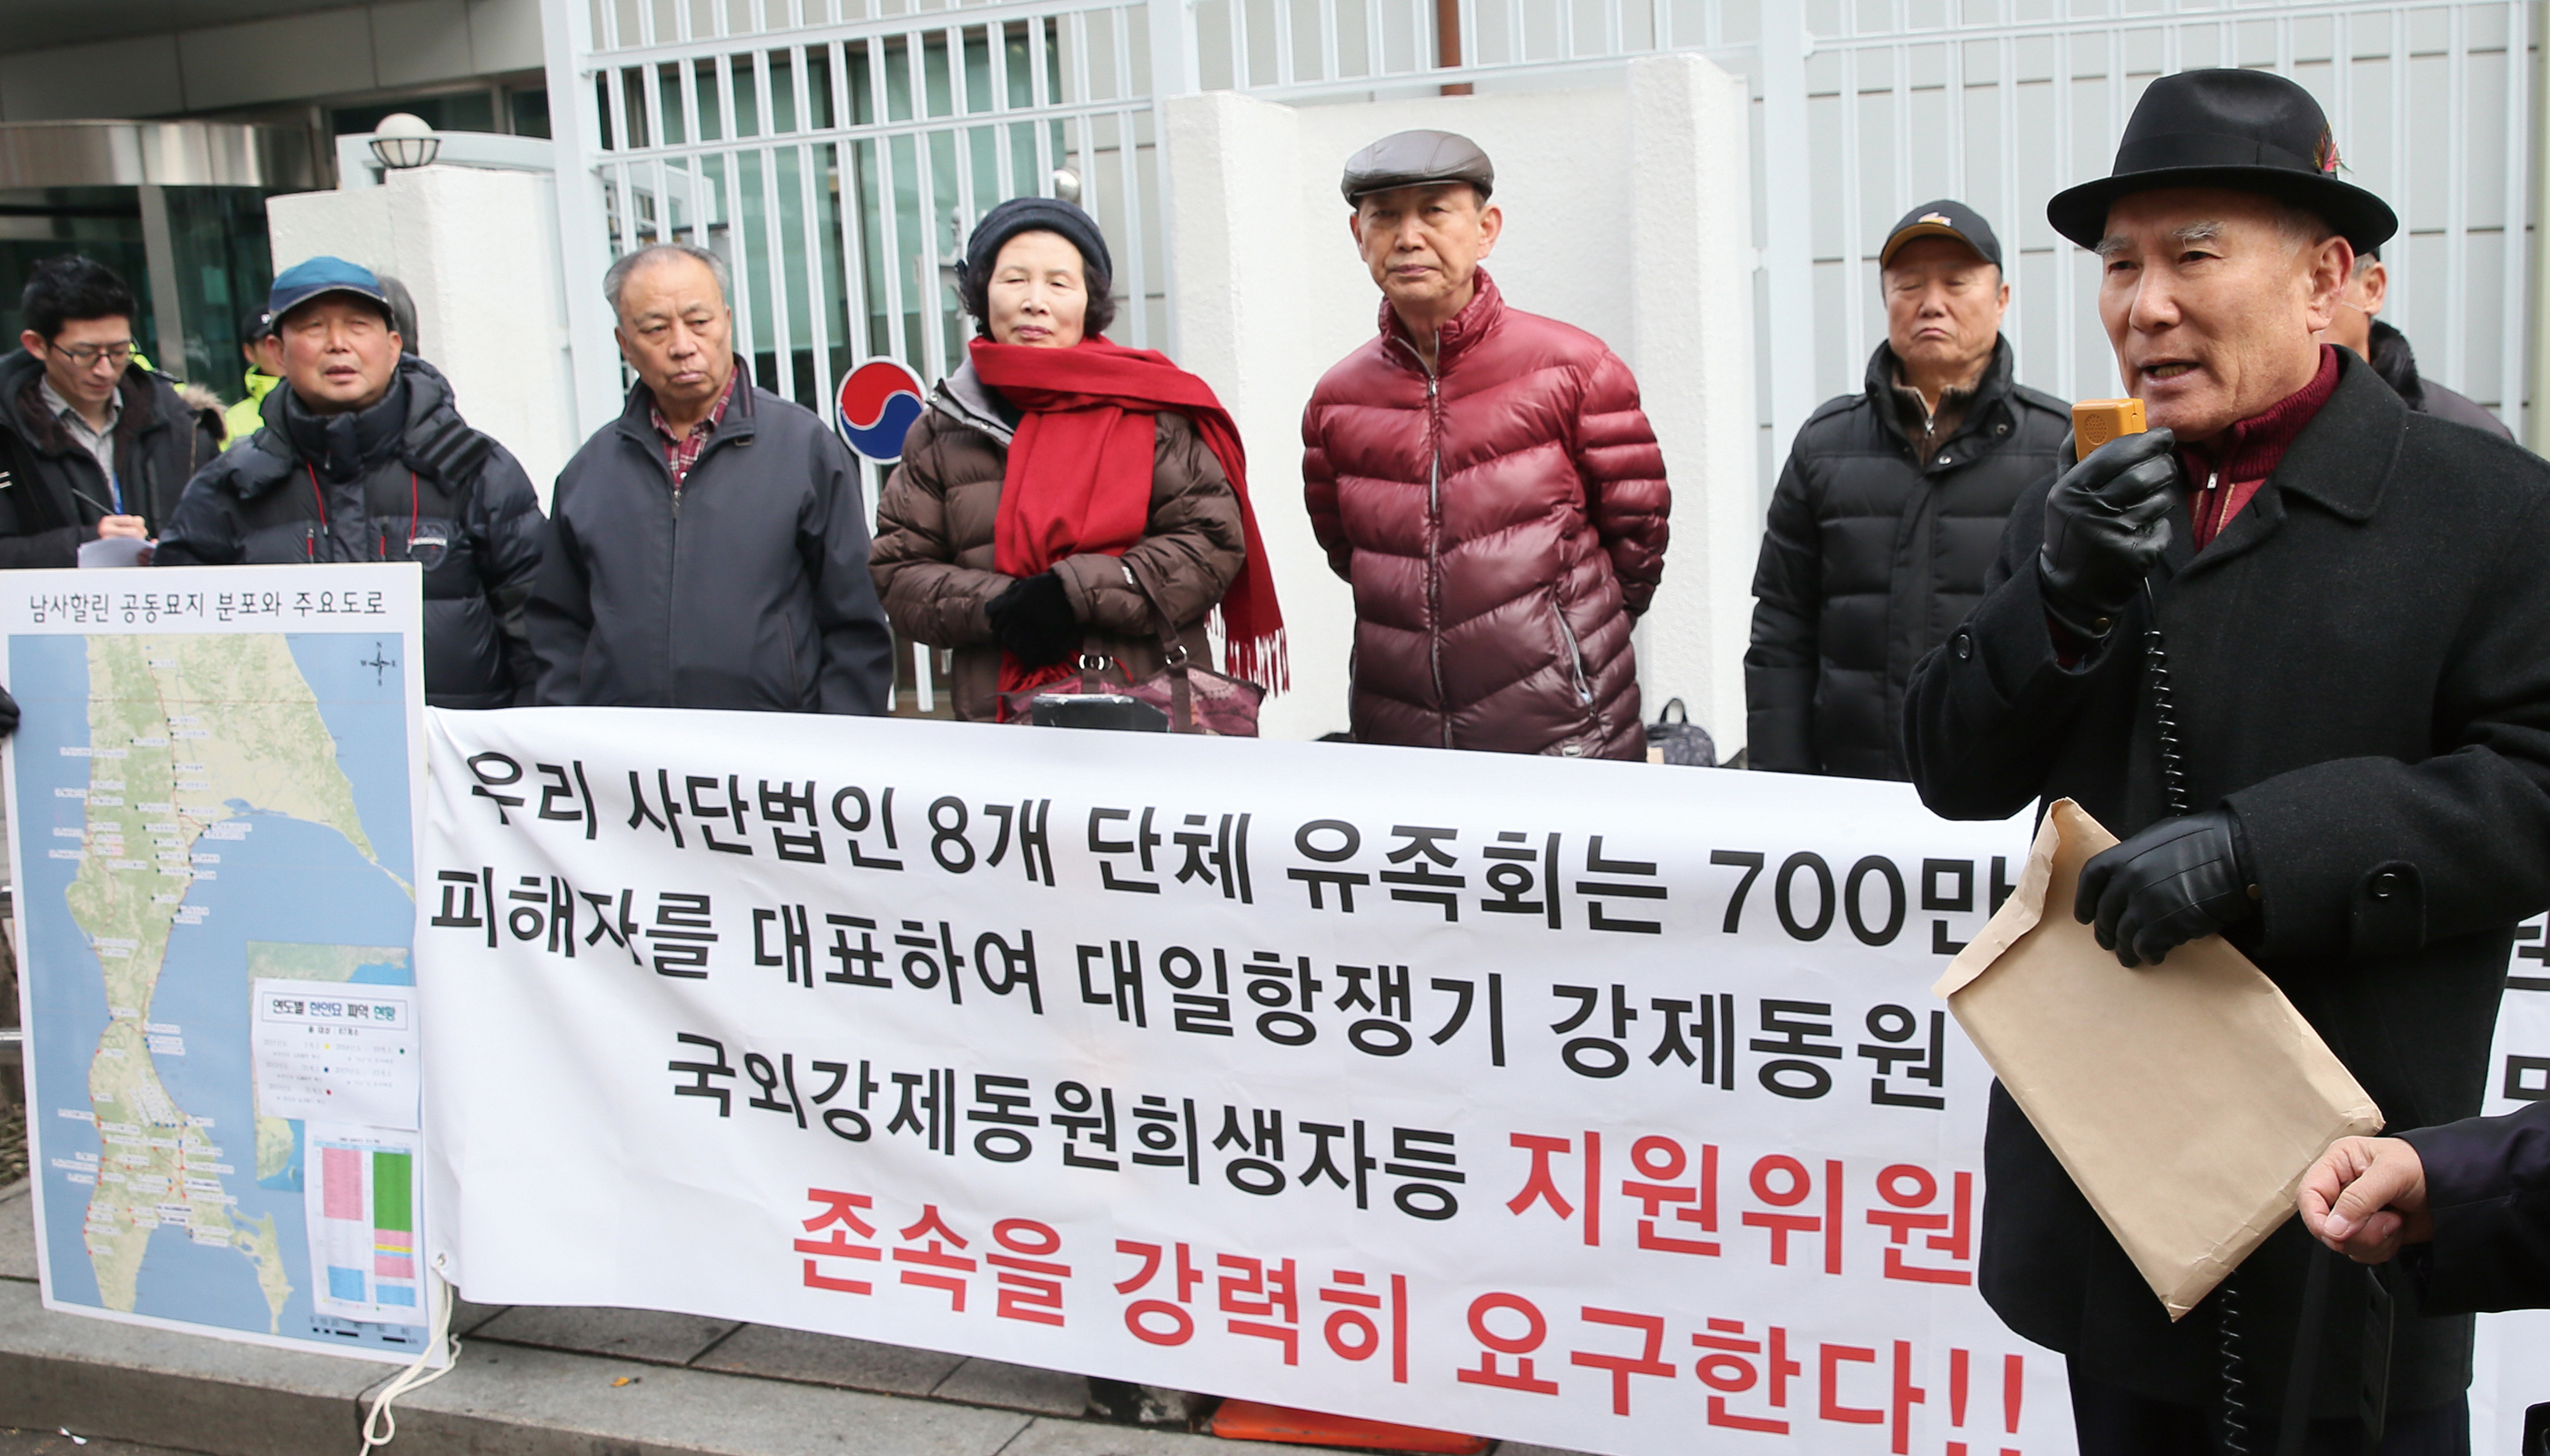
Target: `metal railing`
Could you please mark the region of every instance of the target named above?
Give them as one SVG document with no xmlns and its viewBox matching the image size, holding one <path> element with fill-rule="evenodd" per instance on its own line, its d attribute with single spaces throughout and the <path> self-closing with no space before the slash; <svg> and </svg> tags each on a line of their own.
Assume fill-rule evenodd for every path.
<svg viewBox="0 0 2550 1456">
<path fill-rule="evenodd" d="M 1936 194 L 1962 196 L 2000 223 L 2015 288 L 2010 331 L 2031 381 L 2067 398 L 2115 389 L 2112 355 L 2097 322 L 2095 261 L 2050 232 L 2042 204 L 2057 189 L 2108 171 L 2109 155 L 2142 85 L 2157 75 L 2207 64 L 2268 67 L 2304 82 L 2325 106 L 2350 179 L 2388 198 L 2402 216 L 2402 237 L 2384 249 L 2395 283 L 2387 318 L 2414 337 L 2425 369 L 2514 418 L 2523 401 L 2527 190 L 2532 144 L 2532 5 L 2496 0 L 2433 4 L 2074 5 L 2074 19 L 2024 20 L 2021 0 L 1964 5 L 1990 23 L 1924 29 L 1910 22 L 1919 0 L 1888 0 L 1835 10 L 1837 34 L 1818 34 L 1807 65 L 1817 285 L 1818 385 L 1827 392 L 1856 387 L 1860 362 L 1883 335 L 1872 253 L 1885 229 L 1910 206 Z M 1852 35 L 1852 17 L 1892 11 L 1887 27 Z"/>
<path fill-rule="evenodd" d="M 963 338 L 947 269 L 974 218 L 1007 196 L 1051 190 L 1054 173 L 1067 170 L 1112 242 L 1124 308 L 1118 333 L 1138 345 L 1163 336 L 1166 314 L 1159 187 L 1140 8 L 1092 0 L 768 27 L 775 4 L 752 8 L 765 29 L 752 34 L 659 35 L 664 7 L 601 7 L 592 86 L 609 242 L 614 252 L 660 240 L 688 241 L 718 250 L 736 274 L 739 346 L 764 384 L 813 406 L 858 357 L 891 353 L 934 378 L 957 356 Z M 675 20 L 707 9 L 684 5 Z"/>
<path fill-rule="evenodd" d="M 2002 231 L 2015 299 L 2008 327 L 2027 381 L 2069 398 L 2113 389 L 2112 363 L 2096 319 L 2094 266 L 2043 222 L 2045 197 L 2102 172 L 2133 101 L 2152 76 L 2202 63 L 2267 66 L 2298 78 L 2323 100 L 2354 180 L 2390 198 L 2403 216 L 2389 319 L 2412 335 L 2426 372 L 2522 422 L 2528 282 L 2534 14 L 2522 0 L 1052 0 L 944 4 L 911 0 L 551 0 L 589 6 L 592 43 L 578 69 L 611 248 L 674 237 L 716 247 L 736 269 L 741 348 L 772 387 L 816 405 L 850 361 L 892 353 L 933 378 L 955 358 L 964 331 L 944 268 L 972 219 L 1004 196 L 1052 190 L 1057 170 L 1072 172 L 1118 253 L 1119 336 L 1137 344 L 1172 343 L 1154 94 L 1223 87 L 1301 104 L 1467 89 L 1608 83 L 1629 56 L 1667 49 L 1703 51 L 1751 86 L 1764 483 L 1794 427 L 1820 398 L 1856 389 L 1864 359 L 1883 332 L 1872 255 L 1886 226 L 1913 203 L 1947 194 L 1977 205 Z"/>
</svg>

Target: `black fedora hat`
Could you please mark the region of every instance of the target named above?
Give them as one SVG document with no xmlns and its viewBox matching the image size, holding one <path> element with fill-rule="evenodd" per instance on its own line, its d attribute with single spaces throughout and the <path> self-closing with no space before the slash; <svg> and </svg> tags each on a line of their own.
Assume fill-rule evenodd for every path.
<svg viewBox="0 0 2550 1456">
<path fill-rule="evenodd" d="M 2389 240 L 2399 228 L 2395 213 L 2379 196 L 2337 178 L 2338 155 L 2321 106 L 2301 85 L 2271 72 L 2217 67 L 2182 72 L 2153 80 L 2136 106 L 2116 149 L 2111 175 L 2059 192 L 2047 205 L 2048 221 L 2059 234 L 2086 248 L 2095 248 L 2105 234 L 2109 208 L 2119 197 L 2160 188 L 2223 188 L 2263 194 L 2314 213 L 2360 251 Z"/>
</svg>

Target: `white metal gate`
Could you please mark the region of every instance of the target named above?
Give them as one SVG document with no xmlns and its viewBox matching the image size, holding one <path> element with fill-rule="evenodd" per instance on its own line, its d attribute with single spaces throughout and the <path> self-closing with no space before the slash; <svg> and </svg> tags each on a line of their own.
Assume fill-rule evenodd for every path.
<svg viewBox="0 0 2550 1456">
<path fill-rule="evenodd" d="M 2530 5 L 2498 0 L 2422 5 L 2329 3 L 2248 6 L 2075 4 L 2063 20 L 2024 0 L 1966 0 L 1961 25 L 1947 26 L 1945 0 L 1811 5 L 1817 40 L 1804 66 L 1818 392 L 1857 388 L 1861 361 L 1884 334 L 1872 258 L 1885 227 L 1930 196 L 1957 195 L 1986 213 L 2002 232 L 2014 293 L 2010 332 L 2029 381 L 2069 399 L 2117 389 L 2112 355 L 2096 320 L 2097 262 L 2051 232 L 2043 202 L 2062 187 L 2108 172 L 2115 141 L 2144 85 L 2160 74 L 2213 64 L 2271 68 L 2303 82 L 2327 109 L 2349 179 L 2389 199 L 2402 218 L 2403 235 L 2383 250 L 2396 282 L 2386 317 L 2410 335 L 2429 373 L 2513 417 L 2523 398 L 2526 187 L 2530 135 Z"/>
<path fill-rule="evenodd" d="M 1008 196 L 1051 191 L 1056 170 L 1070 169 L 1116 253 L 1122 339 L 1138 344 L 1158 340 L 1166 314 L 1160 206 L 1141 6 L 1064 1 L 881 16 L 859 0 L 711 4 L 696 0 L 603 0 L 592 7 L 594 47 L 575 101 L 589 108 L 610 251 L 670 240 L 708 245 L 728 260 L 736 279 L 738 348 L 767 387 L 816 406 L 851 360 L 888 353 L 936 378 L 963 340 L 946 269 L 975 217 Z"/>
<path fill-rule="evenodd" d="M 993 4 L 898 0 L 550 0 L 553 94 L 562 145 L 600 184 L 589 258 L 667 237 L 715 246 L 736 269 L 740 347 L 768 385 L 816 407 L 848 361 L 884 352 L 935 377 L 961 342 L 963 326 L 942 269 L 972 220 L 1005 196 L 1052 190 L 1055 169 L 1071 169 L 1117 253 L 1124 340 L 1172 347 L 1154 96 L 1219 86 L 1297 103 L 1425 94 L 1438 86 L 1612 85 L 1625 56 L 1691 49 L 1747 77 L 1752 93 L 1764 480 L 1797 423 L 1819 399 L 1853 389 L 1882 330 L 1872 255 L 1886 225 L 1918 200 L 1953 194 L 1981 209 L 2003 234 L 2015 298 L 2010 328 L 2025 380 L 2067 398 L 2113 390 L 2112 364 L 2095 323 L 2093 264 L 2044 224 L 2043 199 L 2108 167 L 2113 142 L 2143 84 L 2167 71 L 2213 63 L 2272 67 L 2309 86 L 2329 111 L 2352 179 L 2390 198 L 2403 217 L 2390 318 L 2411 336 L 2428 374 L 2517 418 L 2525 396 L 2534 28 L 2531 0 L 1037 0 Z"/>
</svg>

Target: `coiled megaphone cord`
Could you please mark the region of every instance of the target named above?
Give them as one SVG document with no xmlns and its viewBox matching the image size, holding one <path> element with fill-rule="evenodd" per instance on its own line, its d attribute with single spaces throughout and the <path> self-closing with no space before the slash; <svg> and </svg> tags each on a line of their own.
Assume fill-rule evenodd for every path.
<svg viewBox="0 0 2550 1456">
<path fill-rule="evenodd" d="M 2166 647 L 2153 589 L 2148 575 L 2141 584 L 2149 622 L 2143 638 L 2147 678 L 2155 723 L 2163 802 L 2168 815 L 2179 818 L 2191 813 L 2185 760 L 2177 722 Z"/>
<path fill-rule="evenodd" d="M 2147 575 L 2141 586 L 2148 620 L 2144 636 L 2145 665 L 2155 726 L 2164 809 L 2170 817 L 2183 817 L 2191 812 L 2185 757 L 2177 721 L 2166 648 L 2154 589 Z M 2222 1445 L 2225 1456 L 2250 1456 L 2245 1342 L 2239 1310 L 2238 1277 L 2235 1271 L 2218 1284 L 2211 1297 L 2215 1305 L 2221 1384 Z"/>
</svg>

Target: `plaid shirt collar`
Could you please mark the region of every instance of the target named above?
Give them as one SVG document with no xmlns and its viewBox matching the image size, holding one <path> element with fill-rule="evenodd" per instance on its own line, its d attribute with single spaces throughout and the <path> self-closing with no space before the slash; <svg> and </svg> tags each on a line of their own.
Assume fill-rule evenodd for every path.
<svg viewBox="0 0 2550 1456">
<path fill-rule="evenodd" d="M 664 447 L 667 467 L 677 493 L 726 414 L 743 374 L 739 367 L 731 377 L 728 386 L 706 416 L 692 426 L 687 433 L 677 435 L 658 407 L 649 402 L 650 422 Z"/>
</svg>

